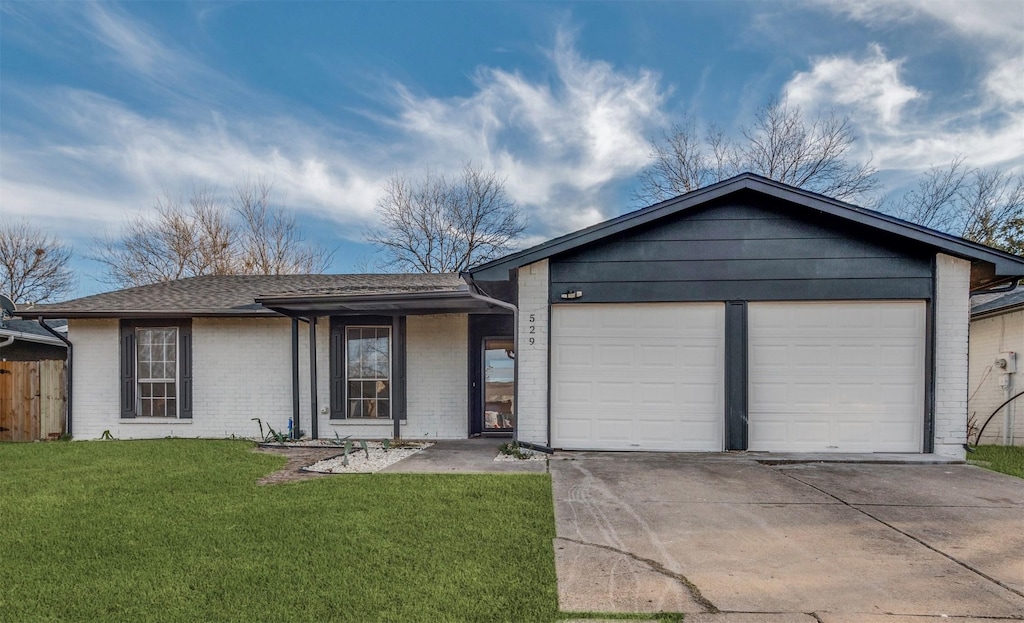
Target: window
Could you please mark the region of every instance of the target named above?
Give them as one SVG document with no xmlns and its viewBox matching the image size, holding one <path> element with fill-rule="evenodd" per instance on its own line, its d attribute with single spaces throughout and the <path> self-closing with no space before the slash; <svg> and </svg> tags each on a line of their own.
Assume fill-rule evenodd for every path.
<svg viewBox="0 0 1024 623">
<path fill-rule="evenodd" d="M 136 330 L 138 399 L 137 412 L 142 417 L 177 417 L 177 355 L 178 329 L 173 327 L 160 327 L 158 328 L 140 328 Z"/>
<path fill-rule="evenodd" d="M 348 326 L 345 331 L 347 416 L 353 418 L 391 418 L 391 326 Z"/>
<path fill-rule="evenodd" d="M 192 418 L 192 321 L 187 319 L 121 319 L 120 324 L 120 404 L 121 418 L 175 418 L 187 420 Z"/>
</svg>

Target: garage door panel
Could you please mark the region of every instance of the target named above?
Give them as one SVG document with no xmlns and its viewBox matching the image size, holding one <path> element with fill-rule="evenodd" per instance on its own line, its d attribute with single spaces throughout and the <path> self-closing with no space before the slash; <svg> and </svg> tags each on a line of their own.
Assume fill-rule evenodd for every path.
<svg viewBox="0 0 1024 623">
<path fill-rule="evenodd" d="M 579 305 L 557 305 L 552 308 L 552 387 L 585 382 L 596 387 L 585 399 L 576 400 L 581 394 L 567 393 L 565 401 L 557 388 L 552 395 L 552 444 L 563 449 L 649 450 L 722 450 L 724 441 L 724 304 L 693 304 Z M 569 357 L 573 345 L 587 345 L 594 356 L 588 363 L 584 357 Z M 583 419 L 590 422 L 589 429 L 579 424 Z"/>
<path fill-rule="evenodd" d="M 638 345 L 636 349 L 638 356 L 638 365 L 644 368 L 661 368 L 671 372 L 678 364 L 685 349 L 679 347 L 675 345 Z"/>
<path fill-rule="evenodd" d="M 920 452 L 924 412 L 924 302 L 804 302 L 800 303 L 751 303 L 749 307 L 749 449 L 754 450 L 783 451 L 889 451 Z"/>
<path fill-rule="evenodd" d="M 612 442 L 623 438 L 628 439 L 632 438 L 632 434 L 633 422 L 631 418 L 620 417 L 616 418 L 607 417 L 595 419 L 594 431 L 596 440 L 603 442 Z"/>
<path fill-rule="evenodd" d="M 611 368 L 632 366 L 636 364 L 636 349 L 632 344 L 604 344 L 591 347 L 597 354 L 597 361 L 602 367 Z"/>
<path fill-rule="evenodd" d="M 871 446 L 876 439 L 877 430 L 873 422 L 869 422 L 858 420 L 845 420 L 836 422 L 835 429 L 836 436 L 839 444 L 848 446 L 852 445 L 859 446 Z"/>
<path fill-rule="evenodd" d="M 592 346 L 583 344 L 560 344 L 553 349 L 553 358 L 563 366 L 580 366 L 589 367 L 593 365 L 594 361 L 594 350 Z"/>
<path fill-rule="evenodd" d="M 554 384 L 553 391 L 554 398 L 560 402 L 569 404 L 574 403 L 584 405 L 588 405 L 594 403 L 593 384 L 588 382 L 560 381 Z"/>
<path fill-rule="evenodd" d="M 832 398 L 832 386 L 827 383 L 794 383 L 791 387 L 791 391 L 789 396 L 789 400 L 796 409 L 817 409 L 823 407 L 830 407 Z"/>
<path fill-rule="evenodd" d="M 620 382 L 605 382 L 597 385 L 597 392 L 598 398 L 601 403 L 612 405 L 632 405 L 635 399 L 634 390 L 635 388 L 633 384 Z"/>
</svg>

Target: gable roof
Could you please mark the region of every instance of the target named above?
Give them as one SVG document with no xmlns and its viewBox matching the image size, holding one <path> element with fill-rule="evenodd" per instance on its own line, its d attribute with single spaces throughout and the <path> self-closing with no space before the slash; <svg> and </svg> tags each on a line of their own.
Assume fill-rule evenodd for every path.
<svg viewBox="0 0 1024 623">
<path fill-rule="evenodd" d="M 22 317 L 67 318 L 114 317 L 258 316 L 275 316 L 276 312 L 257 303 L 256 299 L 266 294 L 272 294 L 279 298 L 303 298 L 309 296 L 349 296 L 412 293 L 450 292 L 465 286 L 457 274 L 346 274 L 324 275 L 242 275 L 200 276 L 130 288 L 74 299 L 61 303 L 24 307 L 16 313 Z"/>
<path fill-rule="evenodd" d="M 507 271 L 578 248 L 647 224 L 700 207 L 716 199 L 744 190 L 753 191 L 884 232 L 922 243 L 944 253 L 972 261 L 988 262 L 994 266 L 994 276 L 981 285 L 1003 282 L 1012 277 L 1024 275 L 1024 258 L 919 225 L 876 211 L 846 203 L 815 193 L 794 187 L 751 173 L 744 173 L 732 178 L 565 235 L 527 249 L 469 269 L 467 273 L 475 279 L 486 280 L 507 280 Z"/>
<path fill-rule="evenodd" d="M 976 295 L 971 298 L 971 313 L 972 317 L 979 317 L 993 315 L 1010 311 L 1017 308 L 1024 308 L 1024 286 L 1018 286 L 1016 289 L 1009 292 L 993 294 L 984 294 Z"/>
</svg>

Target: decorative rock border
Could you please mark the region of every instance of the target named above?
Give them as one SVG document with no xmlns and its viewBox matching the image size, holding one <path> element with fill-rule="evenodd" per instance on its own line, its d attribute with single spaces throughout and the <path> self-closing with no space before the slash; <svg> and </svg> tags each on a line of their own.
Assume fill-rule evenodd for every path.
<svg viewBox="0 0 1024 623">
<path fill-rule="evenodd" d="M 402 442 L 399 446 L 392 446 L 386 451 L 380 442 L 369 442 L 366 453 L 360 446 L 353 447 L 348 456 L 348 465 L 344 465 L 344 453 L 318 461 L 309 466 L 301 467 L 299 471 L 326 474 L 374 473 L 402 460 L 434 444 L 429 442 L 419 443 Z"/>
</svg>

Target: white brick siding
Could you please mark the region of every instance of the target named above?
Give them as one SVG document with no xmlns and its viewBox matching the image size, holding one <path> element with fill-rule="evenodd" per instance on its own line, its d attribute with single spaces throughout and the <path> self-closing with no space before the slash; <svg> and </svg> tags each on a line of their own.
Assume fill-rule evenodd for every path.
<svg viewBox="0 0 1024 623">
<path fill-rule="evenodd" d="M 460 439 L 468 437 L 468 317 L 465 313 L 427 316 L 410 316 L 407 321 L 407 401 L 409 417 L 402 425 L 402 438 Z"/>
<path fill-rule="evenodd" d="M 991 413 L 1012 395 L 1024 389 L 1024 309 L 972 321 L 970 327 L 969 391 L 968 413 L 975 418 L 975 426 L 980 428 Z M 1023 402 L 1019 399 L 999 411 L 988 425 L 982 438 L 981 443 L 1004 444 L 1004 420 L 1009 415 L 1013 424 L 1010 437 L 1014 445 L 1024 445 L 1024 408 L 1018 406 Z M 1009 375 L 1002 374 L 993 364 L 998 354 L 1007 351 L 1017 352 L 1017 372 Z M 1009 376 L 1011 394 L 1007 396 L 1007 389 L 999 386 L 1000 379 Z"/>
<path fill-rule="evenodd" d="M 548 347 L 549 325 L 549 272 L 547 259 L 518 269 L 518 303 L 519 313 L 518 340 L 516 355 L 518 374 L 516 396 L 516 423 L 518 440 L 544 445 L 548 445 L 548 374 L 549 354 Z"/>
<path fill-rule="evenodd" d="M 96 439 L 106 430 L 119 437 L 131 437 L 135 435 L 121 433 L 119 427 L 121 423 L 119 399 L 119 322 L 115 320 L 72 320 L 68 324 L 68 339 L 73 343 L 72 424 L 72 434 L 75 439 Z M 188 435 L 191 427 L 161 426 L 160 437 L 172 434 Z"/>
<path fill-rule="evenodd" d="M 119 324 L 117 320 L 69 320 L 69 338 L 74 346 L 73 433 L 77 439 L 96 439 L 107 429 L 116 438 L 205 437 L 255 437 L 259 427 L 250 418 L 259 417 L 277 429 L 286 429 L 291 410 L 290 341 L 289 321 L 285 319 L 213 319 L 195 318 L 192 324 L 193 348 L 193 419 L 143 418 L 121 419 L 119 400 Z"/>
<path fill-rule="evenodd" d="M 936 255 L 935 345 L 935 410 L 934 447 L 935 453 L 959 458 L 963 458 L 965 454 L 962 444 L 966 443 L 967 425 L 968 362 L 970 262 L 943 254 Z"/>
<path fill-rule="evenodd" d="M 119 400 L 119 322 L 115 320 L 70 320 L 69 337 L 74 346 L 73 433 L 77 439 L 96 439 L 107 429 L 116 438 L 209 437 L 257 437 L 260 427 L 250 419 L 257 416 L 276 430 L 286 431 L 292 412 L 291 320 L 283 318 L 252 318 L 231 319 L 193 318 L 193 419 L 146 418 L 121 419 Z M 466 438 L 467 432 L 468 317 L 464 314 L 409 317 L 407 342 L 408 396 L 409 419 L 403 425 L 403 437 Z M 354 438 L 392 437 L 393 421 L 345 420 L 332 422 L 323 410 L 330 405 L 329 345 L 330 327 L 327 317 L 319 319 L 317 329 L 318 432 L 321 438 L 350 435 Z M 308 324 L 300 323 L 300 428 L 310 434 Z"/>
</svg>

